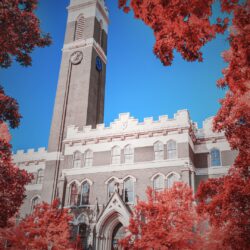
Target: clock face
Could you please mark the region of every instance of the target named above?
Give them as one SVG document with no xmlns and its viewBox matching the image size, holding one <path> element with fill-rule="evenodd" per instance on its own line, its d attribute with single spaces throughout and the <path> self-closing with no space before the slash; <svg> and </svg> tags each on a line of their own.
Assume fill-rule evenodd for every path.
<svg viewBox="0 0 250 250">
<path fill-rule="evenodd" d="M 79 64 L 82 60 L 83 58 L 83 53 L 80 51 L 75 51 L 71 56 L 70 61 L 71 59 L 72 64 L 77 65 L 75 64 Z"/>
<path fill-rule="evenodd" d="M 96 59 L 96 68 L 100 73 L 102 70 L 102 62 L 99 56 L 97 56 Z"/>
</svg>

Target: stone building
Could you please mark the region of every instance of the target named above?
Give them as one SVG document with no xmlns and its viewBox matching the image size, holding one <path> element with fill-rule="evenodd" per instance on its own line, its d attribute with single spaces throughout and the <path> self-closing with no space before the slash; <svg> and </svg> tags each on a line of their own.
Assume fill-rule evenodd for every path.
<svg viewBox="0 0 250 250">
<path fill-rule="evenodd" d="M 118 118 L 107 127 L 103 124 L 107 39 L 109 18 L 107 9 L 103 0 L 71 0 L 68 9 L 68 18 L 60 72 L 49 141 L 48 149 L 42 148 L 37 151 L 31 149 L 26 152 L 19 150 L 13 157 L 15 163 L 21 168 L 33 173 L 35 177 L 33 183 L 27 185 L 26 198 L 19 214 L 23 217 L 33 211 L 34 206 L 42 201 L 51 202 L 55 197 L 59 197 L 62 206 L 70 208 L 75 217 L 72 223 L 72 231 L 80 235 L 84 249 L 94 249 L 103 250 L 117 249 L 117 241 L 124 233 L 124 228 L 129 224 L 129 218 L 137 197 L 144 200 L 146 187 L 150 186 L 157 190 L 171 187 L 175 181 L 182 181 L 188 183 L 195 191 L 201 180 L 220 176 L 226 173 L 236 157 L 236 152 L 231 151 L 223 133 L 213 133 L 212 128 L 212 118 L 206 119 L 200 129 L 190 118 L 187 110 L 179 110 L 172 119 L 165 115 L 155 121 L 150 117 L 141 122 L 126 113 L 120 114 Z"/>
</svg>

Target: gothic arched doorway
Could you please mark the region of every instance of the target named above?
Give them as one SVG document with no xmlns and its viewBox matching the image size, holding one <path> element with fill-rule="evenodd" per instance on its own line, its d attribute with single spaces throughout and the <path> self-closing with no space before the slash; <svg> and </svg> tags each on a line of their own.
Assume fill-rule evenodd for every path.
<svg viewBox="0 0 250 250">
<path fill-rule="evenodd" d="M 119 241 L 125 236 L 125 229 L 121 223 L 120 223 L 114 228 L 113 232 L 112 237 L 111 249 L 113 250 L 117 250 L 122 249 L 119 245 Z"/>
</svg>

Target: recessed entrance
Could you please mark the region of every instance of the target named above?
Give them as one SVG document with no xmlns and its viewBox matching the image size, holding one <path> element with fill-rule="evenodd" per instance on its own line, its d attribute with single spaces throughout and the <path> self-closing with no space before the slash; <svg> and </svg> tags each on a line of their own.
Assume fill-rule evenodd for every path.
<svg viewBox="0 0 250 250">
<path fill-rule="evenodd" d="M 119 240 L 121 240 L 125 235 L 125 230 L 122 224 L 120 223 L 114 228 L 112 236 L 112 243 L 111 247 L 113 247 L 110 249 L 115 250 L 119 250 L 123 248 L 120 246 L 119 245 Z"/>
</svg>

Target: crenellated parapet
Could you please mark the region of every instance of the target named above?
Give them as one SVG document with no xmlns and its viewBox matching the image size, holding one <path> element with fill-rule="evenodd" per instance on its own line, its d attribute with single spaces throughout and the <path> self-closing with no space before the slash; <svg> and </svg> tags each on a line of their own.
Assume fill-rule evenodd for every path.
<svg viewBox="0 0 250 250">
<path fill-rule="evenodd" d="M 17 150 L 16 154 L 13 154 L 13 161 L 16 163 L 26 162 L 30 162 L 45 161 L 47 158 L 47 154 L 48 156 L 47 150 L 43 147 L 39 148 L 37 149 L 39 150 L 31 149 L 26 150 L 28 151 L 21 150 Z"/>
<path fill-rule="evenodd" d="M 166 115 L 160 116 L 158 120 L 155 120 L 151 117 L 144 118 L 143 122 L 139 122 L 139 120 L 131 116 L 130 117 L 130 113 L 123 113 L 119 114 L 119 118 L 110 123 L 110 126 L 107 127 L 103 124 L 98 124 L 95 129 L 90 126 L 84 126 L 83 128 L 79 128 L 75 126 L 68 126 L 67 135 L 65 141 L 70 140 L 97 138 L 112 137 L 124 135 L 125 136 L 137 134 L 149 134 L 149 136 L 153 136 L 154 133 L 161 133 L 165 134 L 175 132 L 181 133 L 183 129 L 184 130 L 188 130 L 191 125 L 191 121 L 187 110 L 181 110 L 174 114 L 174 118 L 170 118 Z"/>
<path fill-rule="evenodd" d="M 203 121 L 203 127 L 201 129 L 197 129 L 196 133 L 195 134 L 198 140 L 199 139 L 209 139 L 213 138 L 224 137 L 224 132 L 219 132 L 221 133 L 215 132 L 213 130 L 213 122 L 214 116 L 208 118 Z"/>
</svg>

